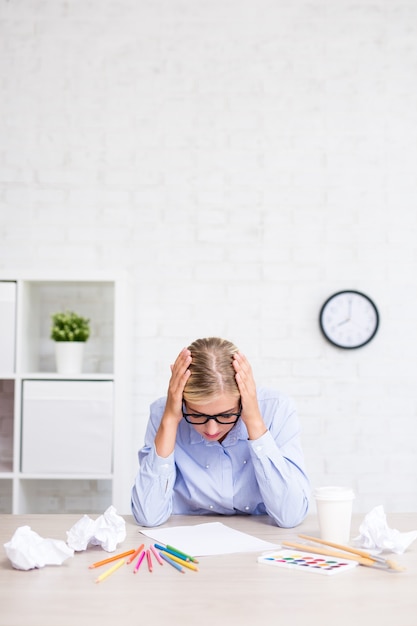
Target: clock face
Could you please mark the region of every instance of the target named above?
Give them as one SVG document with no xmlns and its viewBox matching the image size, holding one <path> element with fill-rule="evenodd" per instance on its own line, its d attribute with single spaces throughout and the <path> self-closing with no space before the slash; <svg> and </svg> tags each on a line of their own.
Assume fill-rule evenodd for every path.
<svg viewBox="0 0 417 626">
<path fill-rule="evenodd" d="M 377 331 L 379 323 L 379 316 L 377 308 L 370 298 L 364 294 L 357 291 L 347 290 L 336 293 L 329 297 L 322 307 L 319 318 L 321 329 L 326 339 L 336 346 L 346 349 L 358 348 L 365 345 L 373 338 Z"/>
</svg>

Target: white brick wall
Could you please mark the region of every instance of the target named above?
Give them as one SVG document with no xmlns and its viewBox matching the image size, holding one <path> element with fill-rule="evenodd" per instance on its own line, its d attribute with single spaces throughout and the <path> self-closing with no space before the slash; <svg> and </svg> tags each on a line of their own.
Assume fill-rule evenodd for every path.
<svg viewBox="0 0 417 626">
<path fill-rule="evenodd" d="M 25 0 L 0 3 L 0 269 L 126 269 L 132 277 L 134 315 L 133 416 L 135 431 L 130 482 L 136 469 L 136 450 L 141 445 L 150 400 L 166 391 L 170 365 L 180 348 L 201 335 L 220 334 L 233 340 L 250 356 L 259 384 L 273 384 L 295 397 L 300 414 L 306 458 L 313 485 L 341 482 L 356 488 L 358 513 L 381 503 L 388 510 L 417 510 L 417 401 L 415 389 L 417 342 L 417 210 L 417 83 L 417 3 L 407 1 L 321 2 L 317 0 L 157 0 L 148 3 L 135 0 Z M 374 298 L 381 312 L 381 330 L 370 345 L 358 351 L 341 352 L 324 343 L 316 322 L 321 304 L 331 292 L 345 288 L 361 289 Z"/>
</svg>

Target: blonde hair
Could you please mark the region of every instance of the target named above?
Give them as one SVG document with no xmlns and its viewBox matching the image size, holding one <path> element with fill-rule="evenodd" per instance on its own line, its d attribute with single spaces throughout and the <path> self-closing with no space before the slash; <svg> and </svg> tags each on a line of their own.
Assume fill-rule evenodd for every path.
<svg viewBox="0 0 417 626">
<path fill-rule="evenodd" d="M 183 396 L 186 401 L 203 403 L 227 392 L 240 398 L 238 387 L 235 378 L 235 371 L 233 367 L 233 355 L 239 350 L 232 342 L 216 337 L 210 337 L 196 340 L 187 348 L 191 351 L 192 361 L 189 367 L 191 374 L 184 388 Z"/>
</svg>

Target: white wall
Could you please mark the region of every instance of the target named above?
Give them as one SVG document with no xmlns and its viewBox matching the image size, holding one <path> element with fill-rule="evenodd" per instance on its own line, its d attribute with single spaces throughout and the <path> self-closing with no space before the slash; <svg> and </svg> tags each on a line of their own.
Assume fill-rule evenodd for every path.
<svg viewBox="0 0 417 626">
<path fill-rule="evenodd" d="M 313 484 L 345 483 L 357 491 L 356 512 L 365 512 L 380 503 L 389 511 L 417 511 L 417 419 L 416 378 L 417 330 L 417 206 L 417 3 L 404 0 L 337 1 L 310 0 L 16 0 L 0 3 L 0 269 L 126 270 L 133 281 L 133 414 L 135 437 L 132 447 L 132 479 L 151 399 L 166 392 L 170 364 L 182 347 L 199 336 L 222 335 L 236 342 L 250 358 L 259 384 L 274 385 L 294 397 L 298 406 L 308 470 Z M 339 351 L 325 342 L 318 329 L 318 311 L 329 294 L 344 288 L 362 289 L 376 301 L 381 315 L 380 331 L 372 343 L 358 351 Z"/>
</svg>

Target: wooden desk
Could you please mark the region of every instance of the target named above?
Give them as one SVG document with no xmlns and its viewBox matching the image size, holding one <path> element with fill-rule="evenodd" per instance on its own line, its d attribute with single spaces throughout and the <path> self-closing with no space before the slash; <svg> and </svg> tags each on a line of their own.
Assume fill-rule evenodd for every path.
<svg viewBox="0 0 417 626">
<path fill-rule="evenodd" d="M 89 570 L 87 565 L 106 556 L 101 548 L 93 548 L 76 554 L 61 566 L 51 566 L 29 571 L 20 571 L 13 569 L 3 550 L 0 556 L 0 626 L 68 626 L 117 625 L 218 626 L 284 624 L 291 626 L 357 626 L 373 624 L 380 626 L 417 626 L 417 545 L 417 541 L 402 555 L 394 555 L 396 561 L 407 568 L 404 573 L 390 573 L 359 566 L 336 576 L 325 576 L 299 571 L 270 567 L 256 563 L 257 553 L 200 557 L 200 571 L 181 574 L 168 565 L 161 567 L 156 564 L 151 575 L 143 563 L 138 575 L 132 575 L 132 566 L 120 569 L 104 582 L 94 585 L 98 570 Z M 299 532 L 319 536 L 316 518 L 312 516 L 296 529 L 279 529 L 266 517 L 247 516 L 223 517 L 197 517 L 175 516 L 167 522 L 169 526 L 219 521 L 236 529 L 276 543 L 286 540 L 296 540 Z M 66 533 L 81 516 L 77 515 L 0 515 L 0 537 L 2 545 L 10 539 L 18 526 L 28 525 L 41 536 L 66 540 Z M 144 540 L 146 547 L 152 541 L 138 534 L 139 528 L 130 516 L 126 516 L 127 538 L 117 552 L 136 547 Z M 417 529 L 417 514 L 387 514 L 389 526 L 404 532 Z M 352 537 L 356 536 L 363 516 L 353 518 Z"/>
</svg>

